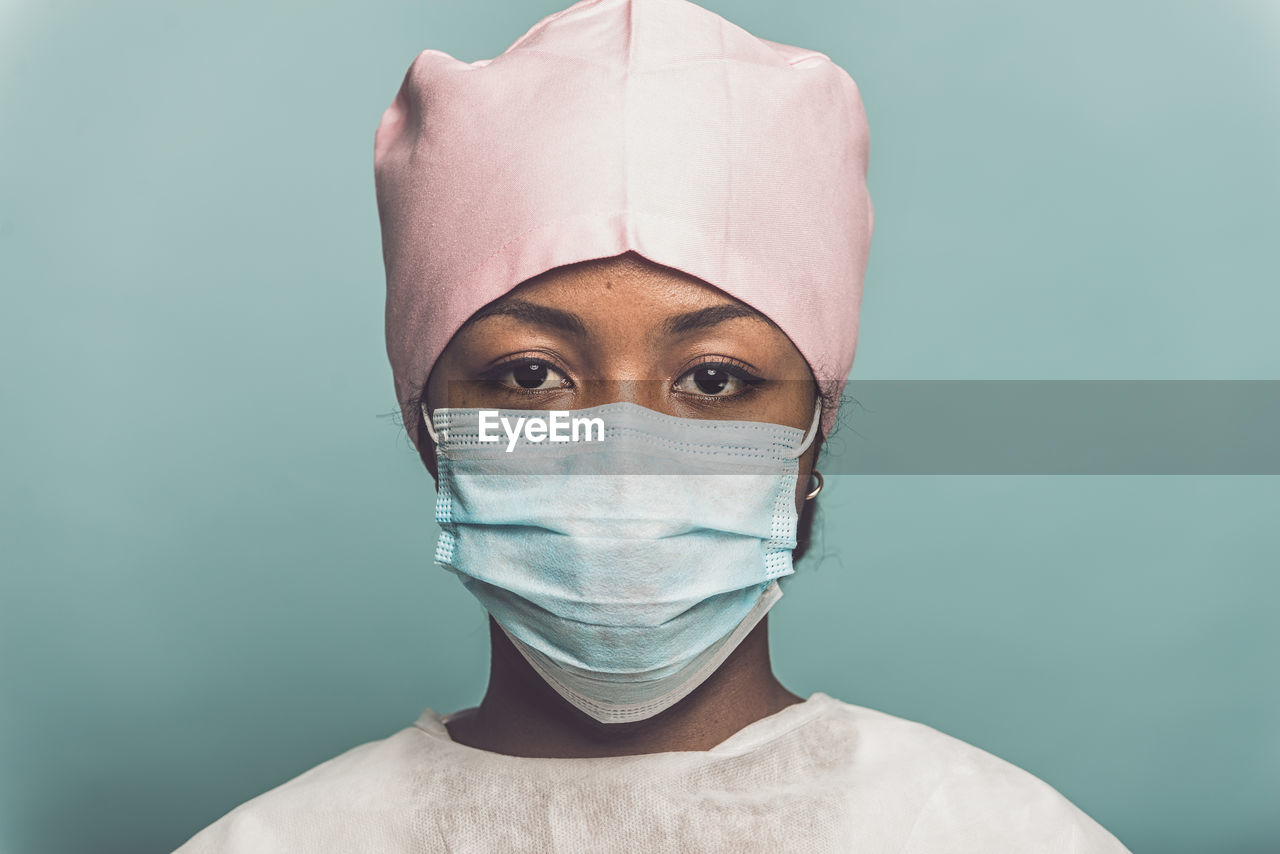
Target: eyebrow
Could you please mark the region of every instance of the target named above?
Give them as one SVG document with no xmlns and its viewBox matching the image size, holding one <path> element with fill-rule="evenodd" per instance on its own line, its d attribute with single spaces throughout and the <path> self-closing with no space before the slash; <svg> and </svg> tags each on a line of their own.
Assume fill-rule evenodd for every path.
<svg viewBox="0 0 1280 854">
<path fill-rule="evenodd" d="M 506 299 L 492 304 L 481 309 L 470 318 L 467 325 L 471 325 L 489 317 L 500 316 L 510 317 L 532 325 L 548 326 L 579 337 L 585 337 L 589 334 L 586 325 L 580 317 L 574 313 L 518 299 Z"/>
<path fill-rule="evenodd" d="M 578 337 L 587 337 L 589 332 L 585 323 L 580 316 L 571 312 L 519 299 L 513 298 L 496 302 L 479 310 L 468 320 L 468 326 L 490 317 L 500 316 L 509 317 L 529 324 L 551 327 Z M 749 306 L 732 303 L 726 303 L 667 317 L 660 326 L 665 335 L 679 335 L 711 327 L 730 320 L 744 318 L 751 319 L 772 325 L 771 321 Z"/>
<path fill-rule="evenodd" d="M 733 319 L 746 318 L 768 323 L 768 319 L 755 310 L 747 306 L 733 303 L 726 303 L 668 317 L 662 324 L 667 335 L 677 335 L 710 327 Z"/>
</svg>

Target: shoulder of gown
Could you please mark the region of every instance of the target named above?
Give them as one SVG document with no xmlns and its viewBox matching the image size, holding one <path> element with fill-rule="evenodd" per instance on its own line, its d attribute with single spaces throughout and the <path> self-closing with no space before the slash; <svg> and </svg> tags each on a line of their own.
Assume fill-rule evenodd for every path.
<svg viewBox="0 0 1280 854">
<path fill-rule="evenodd" d="M 358 745 L 237 806 L 184 843 L 174 854 L 238 854 L 252 852 L 390 851 L 407 850 L 408 835 L 402 824 L 378 820 L 390 810 L 402 809 L 411 800 L 423 767 L 431 762 L 432 739 L 411 725 L 386 738 Z"/>
<path fill-rule="evenodd" d="M 856 747 L 852 761 L 858 768 L 858 776 L 897 794 L 898 808 L 912 809 L 900 854 L 921 854 L 937 852 L 1051 852 L 1055 854 L 1131 854 L 1119 840 L 1050 784 L 1026 770 L 983 749 L 927 725 L 873 709 L 834 700 L 850 731 L 849 744 Z"/>
</svg>

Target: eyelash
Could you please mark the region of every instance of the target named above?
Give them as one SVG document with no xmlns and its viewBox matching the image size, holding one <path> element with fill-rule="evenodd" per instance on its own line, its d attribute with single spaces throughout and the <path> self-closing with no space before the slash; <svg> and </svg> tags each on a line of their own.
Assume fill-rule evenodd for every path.
<svg viewBox="0 0 1280 854">
<path fill-rule="evenodd" d="M 573 383 L 568 377 L 568 372 L 559 366 L 556 361 L 540 353 L 527 353 L 510 357 L 482 372 L 481 377 L 504 391 L 520 394 L 541 394 L 550 391 L 559 391 L 566 387 L 573 388 Z M 535 361 L 544 364 L 565 377 L 568 386 L 564 386 L 550 389 L 530 389 L 516 388 L 500 381 L 503 375 L 519 366 Z"/>
<path fill-rule="evenodd" d="M 691 373 L 699 368 L 710 367 L 722 369 L 744 384 L 745 389 L 734 394 L 725 396 L 690 394 L 691 397 L 709 400 L 721 400 L 738 398 L 751 393 L 756 387 L 765 381 L 763 377 L 758 376 L 745 364 L 729 357 L 719 356 L 707 356 L 688 366 L 676 379 L 677 384 Z"/>
<path fill-rule="evenodd" d="M 483 379 L 499 386 L 502 390 L 519 394 L 538 394 L 575 387 L 567 372 L 554 360 L 540 353 L 528 353 L 510 357 L 484 371 L 481 375 Z M 718 368 L 724 370 L 747 386 L 743 391 L 722 397 L 717 395 L 702 395 L 679 392 L 696 398 L 713 399 L 725 399 L 744 396 L 766 380 L 753 372 L 745 363 L 729 357 L 719 356 L 707 356 L 687 366 L 676 378 L 676 384 L 698 368 Z M 549 389 L 527 389 L 515 388 L 501 381 L 503 374 L 529 362 L 541 362 L 564 377 L 568 385 Z"/>
</svg>

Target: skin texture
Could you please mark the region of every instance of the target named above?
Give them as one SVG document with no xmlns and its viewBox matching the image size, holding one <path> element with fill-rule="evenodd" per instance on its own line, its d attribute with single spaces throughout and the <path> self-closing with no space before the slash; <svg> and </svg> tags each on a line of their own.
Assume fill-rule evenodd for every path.
<svg viewBox="0 0 1280 854">
<path fill-rule="evenodd" d="M 808 429 L 818 393 L 807 362 L 784 333 L 756 311 L 698 279 L 629 254 L 557 268 L 528 281 L 480 311 L 453 338 L 430 373 L 425 400 L 431 411 L 445 406 L 526 409 L 579 409 L 624 400 L 679 417 L 765 421 Z M 491 657 L 489 685 L 479 708 L 446 724 L 453 741 L 478 749 L 522 757 L 598 757 L 709 749 L 750 724 L 803 700 L 782 686 L 771 670 L 767 615 L 711 677 L 675 706 L 645 721 L 603 725 L 567 703 L 537 675 L 490 617 Z M 803 507 L 821 437 L 800 457 L 796 489 L 797 511 Z M 727 384 L 709 395 L 707 379 L 730 374 Z M 732 375 L 737 370 L 760 380 L 751 382 Z"/>
</svg>

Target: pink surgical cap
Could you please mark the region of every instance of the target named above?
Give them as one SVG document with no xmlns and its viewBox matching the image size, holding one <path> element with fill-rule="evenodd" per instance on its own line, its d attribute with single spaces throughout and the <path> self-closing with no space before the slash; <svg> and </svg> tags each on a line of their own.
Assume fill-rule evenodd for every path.
<svg viewBox="0 0 1280 854">
<path fill-rule="evenodd" d="M 840 394 L 854 359 L 862 287 L 873 228 L 873 208 L 866 184 L 870 136 L 858 87 L 848 73 L 822 53 L 761 39 L 689 0 L 582 0 L 539 21 L 498 57 L 466 63 L 433 48 L 418 53 L 379 125 L 375 141 L 375 178 L 387 281 L 386 338 L 396 391 L 410 439 L 418 444 L 416 402 L 433 366 L 453 335 L 477 310 L 534 276 L 558 266 L 635 251 L 649 260 L 697 277 L 756 309 L 787 333 L 825 391 Z M 824 435 L 835 421 L 834 407 L 823 414 Z"/>
</svg>

